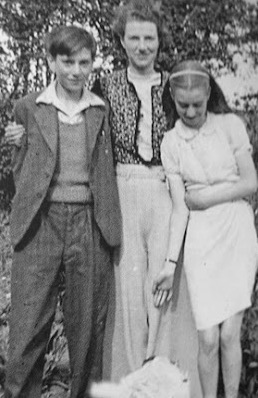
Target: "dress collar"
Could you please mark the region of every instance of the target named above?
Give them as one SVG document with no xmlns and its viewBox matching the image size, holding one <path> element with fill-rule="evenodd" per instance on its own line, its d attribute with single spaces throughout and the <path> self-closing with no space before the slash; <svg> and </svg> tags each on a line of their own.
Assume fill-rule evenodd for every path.
<svg viewBox="0 0 258 398">
<path fill-rule="evenodd" d="M 181 119 L 178 119 L 175 124 L 175 128 L 178 135 L 178 136 L 186 141 L 190 141 L 200 135 L 208 135 L 213 134 L 215 130 L 214 123 L 212 123 L 213 115 L 209 112 L 208 111 L 206 119 L 204 123 L 199 129 L 191 128 L 187 126 L 183 123 Z"/>
</svg>

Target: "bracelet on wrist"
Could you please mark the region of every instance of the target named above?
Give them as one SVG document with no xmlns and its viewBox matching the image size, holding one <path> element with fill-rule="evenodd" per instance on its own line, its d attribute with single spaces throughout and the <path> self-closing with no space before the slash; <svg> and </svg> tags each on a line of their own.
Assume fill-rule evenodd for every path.
<svg viewBox="0 0 258 398">
<path fill-rule="evenodd" d="M 165 262 L 167 262 L 177 265 L 177 261 L 174 260 L 169 258 L 167 258 L 166 257 Z"/>
</svg>

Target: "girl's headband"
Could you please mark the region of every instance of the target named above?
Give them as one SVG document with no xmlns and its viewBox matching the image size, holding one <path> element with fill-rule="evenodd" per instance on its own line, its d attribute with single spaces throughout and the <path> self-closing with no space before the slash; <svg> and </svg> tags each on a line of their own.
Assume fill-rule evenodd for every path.
<svg viewBox="0 0 258 398">
<path fill-rule="evenodd" d="M 171 74 L 170 76 L 170 80 L 171 79 L 182 76 L 189 75 L 195 75 L 204 77 L 208 79 L 209 79 L 209 75 L 208 73 L 196 70 L 187 69 L 185 70 L 179 71 Z"/>
</svg>

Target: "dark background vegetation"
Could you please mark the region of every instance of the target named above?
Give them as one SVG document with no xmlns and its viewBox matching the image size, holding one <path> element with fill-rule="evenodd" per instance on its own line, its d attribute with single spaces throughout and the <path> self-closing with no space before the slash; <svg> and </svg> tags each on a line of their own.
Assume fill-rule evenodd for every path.
<svg viewBox="0 0 258 398">
<path fill-rule="evenodd" d="M 43 43 L 45 34 L 55 25 L 77 23 L 93 29 L 99 44 L 98 65 L 95 69 L 95 74 L 105 73 L 124 64 L 125 60 L 124 55 L 115 44 L 112 37 L 111 26 L 112 16 L 120 0 L 0 0 L 0 28 L 6 35 L 6 41 L 0 47 L 0 259 L 0 387 L 4 384 L 8 342 L 8 320 L 10 305 L 10 278 L 12 255 L 9 234 L 9 216 L 14 188 L 10 166 L 11 150 L 4 140 L 4 129 L 8 121 L 12 121 L 13 109 L 16 100 L 31 91 L 40 89 L 50 81 L 51 76 L 46 64 Z M 166 27 L 166 38 L 161 49 L 158 64 L 169 71 L 176 60 L 187 57 L 195 58 L 203 61 L 215 77 L 226 71 L 235 73 L 237 69 L 234 56 L 239 54 L 252 60 L 255 66 L 258 62 L 258 5 L 253 2 L 242 0 L 157 0 L 157 4 L 161 9 Z M 258 288 L 256 283 L 253 295 L 253 306 L 246 313 L 242 329 L 243 365 L 241 384 L 241 398 L 258 398 Z M 44 380 L 44 397 L 48 397 L 52 385 L 64 390 L 69 386 L 69 370 L 67 359 L 66 342 L 63 330 L 62 315 L 62 293 L 46 357 L 46 366 Z M 256 167 L 258 167 L 258 126 L 257 107 L 258 93 L 236 99 L 234 107 L 245 119 L 252 144 L 254 149 L 253 154 Z M 258 207 L 257 194 L 250 199 L 256 214 Z"/>
</svg>

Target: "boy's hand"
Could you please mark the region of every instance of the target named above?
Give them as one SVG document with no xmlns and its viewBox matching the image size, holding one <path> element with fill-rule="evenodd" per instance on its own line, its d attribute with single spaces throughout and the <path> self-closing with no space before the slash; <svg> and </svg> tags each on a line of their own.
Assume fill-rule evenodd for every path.
<svg viewBox="0 0 258 398">
<path fill-rule="evenodd" d="M 173 289 L 172 291 L 174 276 L 175 268 L 171 263 L 167 262 L 165 262 L 163 268 L 158 275 L 154 281 L 152 290 L 153 296 L 154 304 L 157 308 L 163 305 L 165 301 L 167 301 L 171 300 L 173 292 Z"/>
<path fill-rule="evenodd" d="M 23 125 L 14 123 L 9 123 L 6 128 L 5 131 L 5 138 L 6 142 L 10 145 L 14 145 L 18 147 L 22 146 L 21 145 L 23 135 L 25 132 Z"/>
</svg>

